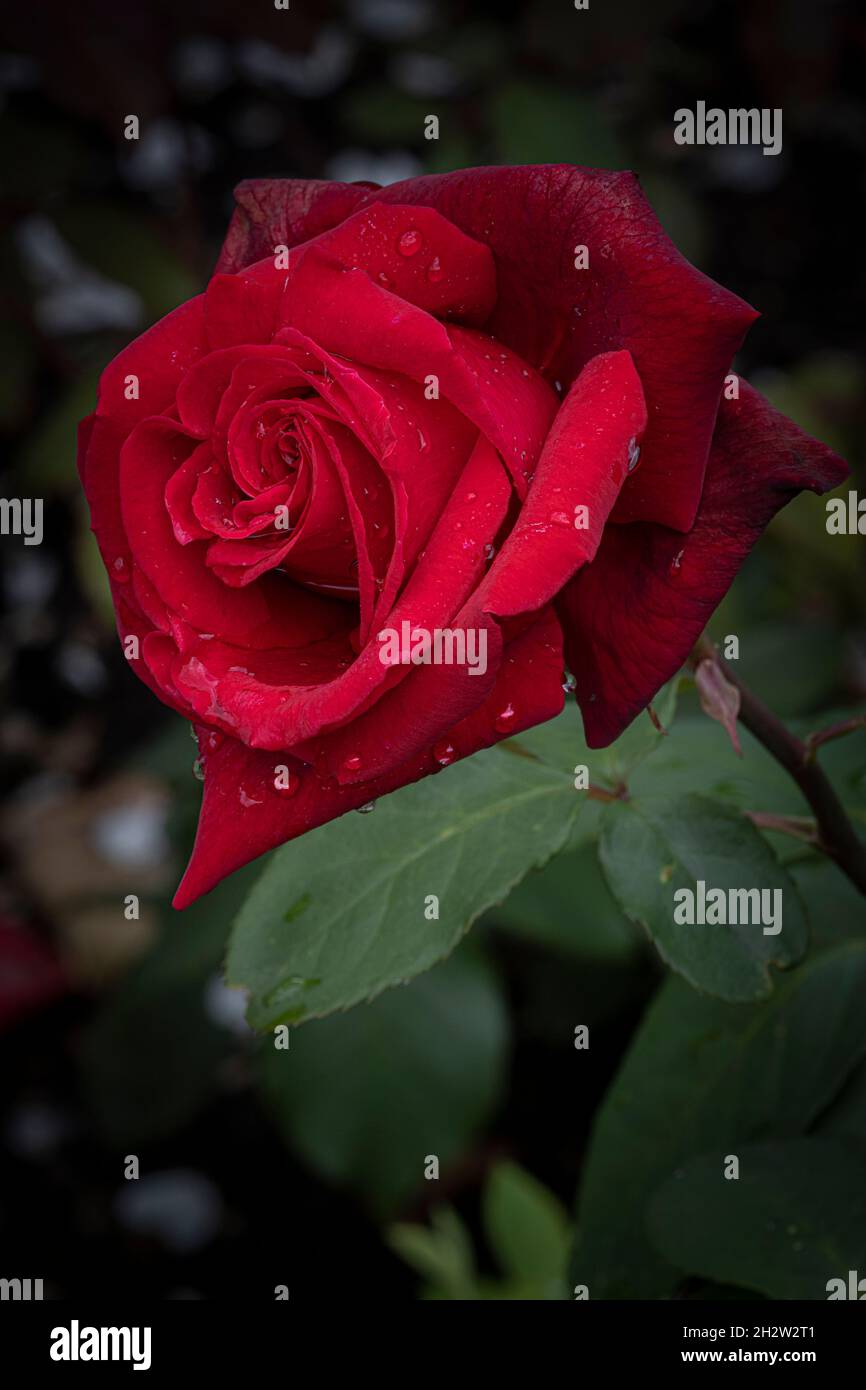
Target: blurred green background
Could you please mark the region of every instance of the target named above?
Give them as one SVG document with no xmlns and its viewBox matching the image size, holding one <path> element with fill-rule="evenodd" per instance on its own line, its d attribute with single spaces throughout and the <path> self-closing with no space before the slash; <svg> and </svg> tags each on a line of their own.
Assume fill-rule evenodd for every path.
<svg viewBox="0 0 866 1390">
<path fill-rule="evenodd" d="M 467 5 L 421 0 L 364 0 L 278 10 L 268 4 L 80 1 L 9 9 L 0 35 L 0 231 L 2 495 L 46 498 L 46 541 L 38 548 L 3 538 L 0 753 L 3 759 L 0 1021 L 4 1059 L 0 1236 L 4 1272 L 39 1273 L 54 1294 L 115 1288 L 148 1297 L 271 1297 L 278 1283 L 304 1299 L 332 1297 L 335 1278 L 363 1269 L 352 1298 L 563 1298 L 574 1194 L 596 1109 L 662 976 L 657 960 L 617 908 L 585 844 L 529 879 L 477 927 L 449 961 L 370 1005 L 302 1028 L 291 1038 L 298 1065 L 283 1068 L 243 1025 L 241 1001 L 218 978 L 228 927 L 257 870 L 245 870 L 179 919 L 166 906 L 193 832 L 199 791 L 188 732 L 129 674 L 114 635 L 108 592 L 75 477 L 74 427 L 92 407 L 99 370 L 132 337 L 206 283 L 231 212 L 233 184 L 261 174 L 380 181 L 483 163 L 563 162 L 636 170 L 671 238 L 694 263 L 762 311 L 736 366 L 783 410 L 849 460 L 863 488 L 864 379 L 862 215 L 866 117 L 862 86 L 866 23 L 849 4 L 612 0 L 578 13 L 565 0 Z M 823 711 L 860 702 L 866 690 L 862 538 L 827 536 L 822 501 L 807 495 L 784 511 L 755 551 L 711 627 L 741 637 L 740 673 L 779 714 L 821 724 Z M 749 148 L 681 148 L 673 142 L 673 111 L 694 102 L 784 109 L 784 152 L 776 159 Z M 140 920 L 127 922 L 117 904 L 144 884 Z M 575 1023 L 592 1027 L 591 1057 L 576 1064 Z M 844 893 L 834 912 L 844 928 L 862 909 Z M 125 1155 L 140 1156 L 141 1181 L 123 1182 Z M 141 117 L 140 141 L 122 139 L 126 114 Z M 440 1157 L 440 1181 L 424 1181 L 424 1157 Z M 440 140 L 422 138 L 426 114 L 439 115 Z"/>
</svg>

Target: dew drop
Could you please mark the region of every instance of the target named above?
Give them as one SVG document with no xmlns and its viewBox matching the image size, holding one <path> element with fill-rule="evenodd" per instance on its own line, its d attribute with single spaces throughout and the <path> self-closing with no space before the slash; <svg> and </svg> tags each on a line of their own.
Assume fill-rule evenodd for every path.
<svg viewBox="0 0 866 1390">
<path fill-rule="evenodd" d="M 223 744 L 225 735 L 221 732 L 216 730 L 210 730 L 205 736 L 203 740 L 203 747 L 206 752 L 213 753 Z"/>
<path fill-rule="evenodd" d="M 375 806 L 375 801 L 371 801 L 357 808 L 359 814 L 367 814 L 373 811 Z"/>
<path fill-rule="evenodd" d="M 381 285 L 386 288 L 390 287 L 391 281 L 384 271 L 380 271 L 377 276 L 377 280 Z"/>
<path fill-rule="evenodd" d="M 640 458 L 641 451 L 636 439 L 633 438 L 628 441 L 628 472 L 631 473 L 637 468 Z"/>
<path fill-rule="evenodd" d="M 437 255 L 430 263 L 427 269 L 427 279 L 432 283 L 437 283 L 442 279 L 444 274 L 439 257 Z"/>
<path fill-rule="evenodd" d="M 204 768 L 204 759 L 201 757 L 197 757 L 192 764 L 192 771 L 195 778 L 203 783 L 205 777 Z"/>
<path fill-rule="evenodd" d="M 679 572 L 685 550 L 681 549 L 672 560 L 669 569 L 671 574 L 675 574 Z"/>
<path fill-rule="evenodd" d="M 466 493 L 466 502 L 474 502 L 477 498 L 477 493 L 473 492 Z"/>
<path fill-rule="evenodd" d="M 420 232 L 416 229 L 409 229 L 400 236 L 397 243 L 397 249 L 399 254 L 407 258 L 413 256 L 421 249 L 422 239 Z"/>
<path fill-rule="evenodd" d="M 121 556 L 116 558 L 113 563 L 112 569 L 115 580 L 120 583 L 129 583 L 130 573 L 125 559 Z"/>
<path fill-rule="evenodd" d="M 515 711 L 510 701 L 501 712 L 494 718 L 494 726 L 498 732 L 507 733 L 514 727 L 516 716 Z"/>
<path fill-rule="evenodd" d="M 570 518 L 566 512 L 558 511 L 551 514 L 550 518 L 550 522 L 558 526 L 571 526 L 572 523 Z"/>
<path fill-rule="evenodd" d="M 487 543 L 484 548 L 485 556 L 489 563 L 494 558 L 496 551 L 495 546 L 491 543 Z"/>
<path fill-rule="evenodd" d="M 363 763 L 361 758 L 358 754 L 353 754 L 346 758 L 343 763 L 343 769 L 348 772 L 356 772 L 362 767 Z"/>
<path fill-rule="evenodd" d="M 445 739 L 434 745 L 432 752 L 435 761 L 441 766 L 445 767 L 452 763 L 457 757 L 457 752 L 453 745 Z"/>
</svg>

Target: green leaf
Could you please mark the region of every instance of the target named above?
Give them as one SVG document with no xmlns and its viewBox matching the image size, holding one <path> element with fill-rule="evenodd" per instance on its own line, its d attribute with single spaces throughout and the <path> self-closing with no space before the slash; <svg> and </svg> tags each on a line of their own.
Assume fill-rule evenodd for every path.
<svg viewBox="0 0 866 1390">
<path fill-rule="evenodd" d="M 478 1293 L 472 1244 L 468 1230 L 452 1206 L 442 1206 L 431 1210 L 429 1228 L 412 1223 L 395 1223 L 386 1230 L 386 1243 L 428 1282 L 423 1296 L 465 1301 L 477 1299 Z"/>
<path fill-rule="evenodd" d="M 827 1137 L 837 1139 L 846 1144 L 852 1144 L 859 1149 L 862 1155 L 866 1155 L 866 1062 L 861 1062 L 822 1118 L 817 1128 L 819 1133 Z"/>
<path fill-rule="evenodd" d="M 732 1002 L 755 1001 L 771 992 L 770 964 L 787 967 L 801 957 L 807 942 L 806 918 L 795 883 L 779 863 L 755 827 L 735 809 L 692 793 L 673 802 L 656 798 L 614 803 L 605 809 L 599 850 L 601 863 L 612 893 L 628 916 L 644 925 L 664 960 L 697 988 Z M 755 889 L 781 892 L 781 931 L 766 935 L 764 926 L 749 922 L 730 925 L 675 922 L 676 896 L 682 889 L 697 895 L 699 879 L 709 889 Z"/>
<path fill-rule="evenodd" d="M 634 769 L 627 782 L 634 797 L 663 795 L 671 799 L 693 791 L 724 800 L 744 809 L 790 815 L 809 815 L 811 810 L 791 777 L 742 725 L 739 731 L 744 757 L 737 758 L 722 727 L 702 715 L 679 717 L 669 736 L 660 743 L 652 758 Z M 821 765 L 834 782 L 849 813 L 859 820 L 866 815 L 866 735 L 858 734 L 827 744 L 819 753 Z M 808 721 L 792 721 L 791 728 L 802 736 L 810 730 L 861 711 L 832 711 Z M 590 763 L 591 779 L 596 774 Z"/>
<path fill-rule="evenodd" d="M 534 1285 L 553 1296 L 564 1297 L 564 1279 L 567 1257 L 570 1225 L 567 1213 L 555 1196 L 525 1170 L 511 1162 L 500 1162 L 491 1172 L 483 1195 L 483 1219 L 488 1240 L 504 1272 L 524 1284 Z"/>
<path fill-rule="evenodd" d="M 293 1034 L 286 1051 L 264 1044 L 259 1059 L 265 1095 L 289 1146 L 329 1181 L 359 1190 L 378 1211 L 385 1211 L 423 1185 L 426 1156 L 436 1155 L 442 1168 L 459 1156 L 498 1100 L 503 1083 L 507 1044 L 507 1018 L 498 985 L 488 969 L 470 953 L 463 952 L 405 989 L 390 991 L 366 1007 L 316 1023 Z"/>
<path fill-rule="evenodd" d="M 323 1016 L 379 994 L 385 988 L 411 978 L 447 956 L 480 913 L 502 900 L 529 869 L 545 862 L 563 846 L 584 801 L 574 789 L 569 763 L 556 767 L 503 746 L 489 750 L 381 800 L 369 815 L 350 814 L 280 848 L 271 858 L 235 922 L 228 958 L 229 981 L 251 989 L 250 1022 L 256 1029 Z M 439 898 L 439 920 L 425 915 L 430 894 Z"/>
<path fill-rule="evenodd" d="M 670 741 L 668 734 L 674 722 L 680 679 L 678 675 L 659 691 L 652 704 L 663 733 L 656 727 L 647 711 L 643 711 L 614 743 L 603 749 L 589 749 L 583 736 L 579 718 L 575 718 L 574 707 L 570 706 L 557 718 L 521 734 L 500 748 L 524 751 L 552 766 L 571 771 L 579 764 L 588 766 L 590 783 L 611 791 L 630 781 L 637 770 L 652 753 L 654 764 L 658 759 L 660 750 Z M 587 810 L 597 809 L 594 802 Z"/>
<path fill-rule="evenodd" d="M 738 1147 L 739 1179 L 724 1179 L 722 1152 L 701 1155 L 669 1178 L 650 1203 L 648 1223 L 653 1242 L 667 1260 L 690 1274 L 747 1287 L 776 1300 L 825 1300 L 829 1280 L 841 1278 L 847 1286 L 849 1269 L 862 1269 L 866 1242 L 866 1193 L 862 1160 L 832 1140 L 808 1137 Z"/>
<path fill-rule="evenodd" d="M 600 870 L 595 845 L 584 845 L 575 851 L 562 851 L 540 870 L 529 873 L 500 906 L 491 910 L 490 921 L 514 934 L 532 940 L 583 961 L 592 960 L 600 963 L 627 964 L 641 953 L 643 939 L 615 902 Z"/>
<path fill-rule="evenodd" d="M 656 694 L 652 706 L 662 731 L 657 728 L 647 710 L 642 712 L 613 744 L 602 750 L 587 750 L 587 760 L 592 781 L 598 780 L 611 789 L 629 783 L 637 769 L 652 754 L 663 748 L 670 737 L 676 711 L 680 677 L 675 677 Z"/>
<path fill-rule="evenodd" d="M 844 941 L 866 936 L 866 899 L 832 861 L 823 856 L 814 856 L 788 866 L 809 915 L 811 947 L 825 949 Z"/>
<path fill-rule="evenodd" d="M 580 1192 L 577 1245 L 570 1282 L 588 1284 L 592 1298 L 657 1298 L 669 1296 L 679 1280 L 676 1270 L 651 1247 L 644 1230 L 648 1198 L 675 1169 L 710 1149 L 732 1152 L 742 1142 L 799 1136 L 816 1122 L 866 1052 L 866 942 L 857 941 L 811 959 L 780 980 L 771 998 L 760 1005 L 733 1005 L 700 996 L 679 979 L 669 979 L 650 1008 L 613 1083 L 596 1120 Z"/>
</svg>

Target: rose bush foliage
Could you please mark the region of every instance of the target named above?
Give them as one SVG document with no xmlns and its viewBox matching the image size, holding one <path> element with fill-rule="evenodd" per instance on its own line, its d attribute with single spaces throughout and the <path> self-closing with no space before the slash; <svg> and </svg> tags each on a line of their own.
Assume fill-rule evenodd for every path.
<svg viewBox="0 0 866 1390">
<path fill-rule="evenodd" d="M 81 426 L 79 460 L 95 534 L 108 572 L 121 638 L 137 637 L 136 674 L 195 727 L 204 765 L 204 797 L 194 854 L 174 902 L 183 907 L 242 864 L 286 840 L 560 712 L 565 668 L 573 672 L 589 745 L 612 742 L 679 667 L 759 534 L 780 507 L 803 488 L 823 492 L 846 476 L 842 461 L 779 414 L 742 379 L 735 399 L 724 383 L 755 310 L 690 266 L 666 237 L 632 175 L 561 166 L 464 170 L 386 187 L 273 179 L 243 184 L 217 269 L 205 292 L 168 315 L 119 355 L 102 375 L 97 410 Z M 488 667 L 384 664 L 379 633 L 405 623 L 422 629 L 485 633 Z"/>
</svg>

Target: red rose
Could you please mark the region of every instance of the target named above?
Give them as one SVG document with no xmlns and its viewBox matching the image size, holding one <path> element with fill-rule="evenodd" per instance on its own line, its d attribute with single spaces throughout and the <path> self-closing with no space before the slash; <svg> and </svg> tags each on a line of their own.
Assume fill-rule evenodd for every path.
<svg viewBox="0 0 866 1390">
<path fill-rule="evenodd" d="M 611 742 L 681 664 L 759 533 L 778 508 L 804 487 L 823 492 L 846 475 L 842 462 L 779 415 L 744 382 L 724 383 L 754 310 L 692 268 L 669 242 L 631 175 L 553 166 L 469 170 L 377 188 L 291 180 L 244 183 L 216 274 L 204 294 L 177 309 L 126 349 L 103 373 L 97 412 L 81 425 L 81 473 L 117 611 L 137 673 L 164 701 L 194 722 L 205 764 L 204 801 L 194 854 L 175 901 L 183 907 L 234 869 L 277 844 L 560 712 L 564 665 L 573 670 L 590 745 Z M 436 633 L 449 633 L 436 661 L 414 665 L 407 652 L 436 657 Z"/>
</svg>

